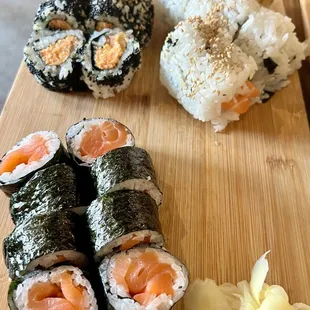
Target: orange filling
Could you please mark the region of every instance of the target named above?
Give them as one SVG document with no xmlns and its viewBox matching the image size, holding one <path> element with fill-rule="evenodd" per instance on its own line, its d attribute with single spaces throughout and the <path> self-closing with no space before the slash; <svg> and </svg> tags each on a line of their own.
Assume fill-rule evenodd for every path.
<svg viewBox="0 0 310 310">
<path fill-rule="evenodd" d="M 11 152 L 4 157 L 1 162 L 0 167 L 0 175 L 6 172 L 13 172 L 16 167 L 21 164 L 25 164 L 26 165 L 35 162 L 40 161 L 44 155 L 48 155 L 49 153 L 48 147 L 46 145 L 46 140 L 39 135 L 34 135 L 29 144 L 23 146 L 16 150 Z"/>
<path fill-rule="evenodd" d="M 145 252 L 136 258 L 132 258 L 121 256 L 116 260 L 115 267 L 112 273 L 113 276 L 118 285 L 122 286 L 124 290 L 130 294 L 132 298 L 138 302 L 141 306 L 146 306 L 154 300 L 158 296 L 164 293 L 173 296 L 174 294 L 173 284 L 177 274 L 169 264 L 159 262 L 158 255 L 154 252 Z"/>
<path fill-rule="evenodd" d="M 151 238 L 150 236 L 146 236 L 143 241 L 134 239 L 135 237 L 134 235 L 133 238 L 128 240 L 123 244 L 121 245 L 120 250 L 123 251 L 130 249 L 139 244 L 149 244 L 151 242 Z"/>
<path fill-rule="evenodd" d="M 59 284 L 54 284 L 50 282 L 38 283 L 34 284 L 29 291 L 28 296 L 28 301 L 27 310 L 86 310 L 90 308 L 84 306 L 84 299 L 83 294 L 84 288 L 80 286 L 76 287 L 73 285 L 71 274 L 67 272 L 58 275 L 56 280 Z"/>
<path fill-rule="evenodd" d="M 54 19 L 49 22 L 49 27 L 53 30 L 68 30 L 72 29 L 72 27 L 69 23 L 64 20 L 60 19 Z"/>
<path fill-rule="evenodd" d="M 99 22 L 97 22 L 95 29 L 97 31 L 102 31 L 102 30 L 107 28 L 111 29 L 113 28 L 113 24 L 107 22 L 101 21 Z"/>
<path fill-rule="evenodd" d="M 117 148 L 126 145 L 128 136 L 127 130 L 125 126 L 119 123 L 114 123 L 109 121 L 105 121 L 99 125 L 94 125 L 83 135 L 80 147 L 80 152 L 82 156 L 91 156 L 92 158 L 96 158 L 104 154 L 109 151 Z"/>
<path fill-rule="evenodd" d="M 257 97 L 260 95 L 260 91 L 256 88 L 252 82 L 248 81 L 247 80 L 246 85 L 249 89 L 249 91 L 244 95 L 239 94 L 239 95 L 234 96 L 234 97 L 231 101 L 222 103 L 222 110 L 228 110 L 233 111 L 239 114 L 243 114 L 247 112 L 249 110 L 250 106 L 250 99 L 253 98 Z"/>
</svg>

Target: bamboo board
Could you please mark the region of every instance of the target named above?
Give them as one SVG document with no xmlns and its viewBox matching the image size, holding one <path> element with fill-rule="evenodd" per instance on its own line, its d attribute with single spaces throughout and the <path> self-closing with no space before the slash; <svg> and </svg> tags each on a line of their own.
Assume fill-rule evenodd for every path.
<svg viewBox="0 0 310 310">
<path fill-rule="evenodd" d="M 138 146 L 145 148 L 152 155 L 161 187 L 164 193 L 164 201 L 160 212 L 168 249 L 187 265 L 192 279 L 210 277 L 219 283 L 234 282 L 250 278 L 250 270 L 257 258 L 267 250 L 271 249 L 270 260 L 271 270 L 268 277 L 268 283 L 282 285 L 288 292 L 292 302 L 302 301 L 310 304 L 310 187 L 310 135 L 298 75 L 292 76 L 290 86 L 279 93 L 267 104 L 253 107 L 240 121 L 230 125 L 224 133 L 216 134 L 210 125 L 195 120 L 188 114 L 170 97 L 164 87 L 160 85 L 158 77 L 159 52 L 165 37 L 163 26 L 157 20 L 152 42 L 145 52 L 143 67 L 128 90 L 111 100 L 97 101 L 89 94 L 61 94 L 49 92 L 38 85 L 23 64 L 20 69 L 0 119 L 0 145 L 2 154 L 22 137 L 34 131 L 50 129 L 56 131 L 63 139 L 68 126 L 86 117 L 112 117 L 127 125 L 135 134 Z M 1 211 L 0 224 L 1 241 L 13 228 L 8 211 L 9 200 L 1 193 L 0 198 Z M 0 260 L 0 309 L 7 309 L 6 295 L 8 286 L 7 272 L 1 255 Z M 180 310 L 184 307 L 181 301 L 175 309 Z"/>
</svg>

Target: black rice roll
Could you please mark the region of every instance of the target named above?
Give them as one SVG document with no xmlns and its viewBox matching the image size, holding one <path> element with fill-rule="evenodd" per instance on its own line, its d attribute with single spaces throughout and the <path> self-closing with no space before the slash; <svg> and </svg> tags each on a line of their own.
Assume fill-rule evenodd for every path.
<svg viewBox="0 0 310 310">
<path fill-rule="evenodd" d="M 136 191 L 126 191 L 124 190 L 111 193 L 95 200 L 87 210 L 86 215 L 92 243 L 95 253 L 95 260 L 100 261 L 105 255 L 110 253 L 129 249 L 139 244 L 153 244 L 157 246 L 163 246 L 164 242 L 159 217 L 158 209 L 154 200 L 148 195 L 142 192 Z"/>
<path fill-rule="evenodd" d="M 85 41 L 84 33 L 79 30 L 55 31 L 43 30 L 38 32 L 33 32 L 27 44 L 24 49 L 24 58 L 29 70 L 34 76 L 37 82 L 46 88 L 52 91 L 64 92 L 73 91 L 85 91 L 87 88 L 81 77 L 81 64 Z M 60 49 L 62 53 L 58 53 Z"/>
<path fill-rule="evenodd" d="M 35 270 L 44 270 L 54 266 L 66 264 L 71 264 L 78 267 L 82 267 L 86 265 L 87 261 L 87 257 L 81 249 L 83 238 L 83 231 L 79 222 L 80 220 L 79 216 L 69 211 L 63 211 L 45 215 L 39 215 L 17 225 L 12 233 L 8 237 L 4 239 L 4 257 L 11 279 L 18 278 Z"/>
</svg>

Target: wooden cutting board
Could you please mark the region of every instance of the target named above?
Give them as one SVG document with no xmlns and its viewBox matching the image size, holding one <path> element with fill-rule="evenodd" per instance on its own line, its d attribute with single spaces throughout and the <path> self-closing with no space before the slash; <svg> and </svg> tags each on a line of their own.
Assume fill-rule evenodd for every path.
<svg viewBox="0 0 310 310">
<path fill-rule="evenodd" d="M 164 193 L 164 201 L 160 213 L 168 249 L 187 265 L 192 279 L 209 277 L 220 283 L 249 279 L 251 268 L 258 257 L 268 250 L 272 251 L 269 256 L 271 268 L 267 283 L 282 285 L 288 292 L 292 302 L 303 301 L 310 305 L 310 134 L 298 74 L 291 77 L 291 84 L 266 104 L 254 106 L 240 121 L 230 125 L 224 133 L 215 133 L 210 125 L 195 120 L 169 95 L 158 79 L 159 67 L 159 53 L 165 37 L 165 31 L 160 21 L 156 21 L 152 43 L 145 51 L 143 67 L 128 90 L 113 99 L 96 101 L 90 94 L 62 94 L 49 92 L 37 84 L 23 64 L 20 69 L 0 119 L 0 148 L 2 154 L 23 136 L 38 130 L 54 130 L 63 138 L 68 127 L 83 118 L 100 117 L 112 117 L 127 125 L 135 134 L 138 146 L 145 148 L 152 155 L 161 187 Z M 14 228 L 8 213 L 9 200 L 1 193 L 0 241 Z M 0 261 L 0 309 L 7 309 L 6 295 L 9 282 L 2 255 Z M 184 309 L 181 301 L 175 309 Z"/>
</svg>

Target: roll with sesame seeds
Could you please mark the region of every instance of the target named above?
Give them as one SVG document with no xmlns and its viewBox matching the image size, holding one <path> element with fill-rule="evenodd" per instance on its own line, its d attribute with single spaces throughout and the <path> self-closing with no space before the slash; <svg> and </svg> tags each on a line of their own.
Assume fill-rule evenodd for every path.
<svg viewBox="0 0 310 310">
<path fill-rule="evenodd" d="M 93 33 L 86 45 L 83 57 L 83 78 L 88 87 L 93 91 L 93 95 L 97 98 L 109 98 L 124 90 L 129 86 L 136 71 L 140 68 L 141 60 L 141 56 L 140 45 L 133 36 L 131 31 L 124 31 L 118 28 L 104 28 L 102 31 Z"/>
<path fill-rule="evenodd" d="M 240 115 L 246 112 L 255 103 L 260 101 L 260 92 L 256 89 L 251 80 L 257 69 L 257 65 L 252 57 L 248 56 L 238 47 L 223 35 L 226 26 L 223 20 L 216 14 L 211 14 L 206 20 L 199 17 L 191 18 L 179 23 L 173 32 L 169 34 L 162 49 L 160 61 L 160 75 L 162 84 L 166 87 L 171 95 L 195 118 L 205 122 L 210 121 L 217 132 L 223 130 L 229 122 L 238 120 Z"/>
</svg>

